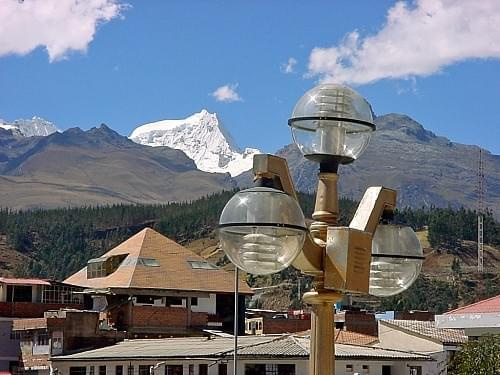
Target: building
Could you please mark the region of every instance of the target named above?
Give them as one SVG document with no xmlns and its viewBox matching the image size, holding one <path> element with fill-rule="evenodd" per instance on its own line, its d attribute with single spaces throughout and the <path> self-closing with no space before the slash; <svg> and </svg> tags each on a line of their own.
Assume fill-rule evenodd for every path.
<svg viewBox="0 0 500 375">
<path fill-rule="evenodd" d="M 500 334 L 500 295 L 453 310 L 441 315 L 436 316 L 436 326 L 440 328 L 446 328 L 463 329 L 466 335 L 471 339 L 475 339 L 485 334 Z"/>
<path fill-rule="evenodd" d="M 88 261 L 87 266 L 65 280 L 66 283 L 84 288 L 84 292 L 92 298 L 93 304 L 87 308 L 105 313 L 108 325 L 120 331 L 127 331 L 129 337 L 146 337 L 198 335 L 205 329 L 233 330 L 234 302 L 234 274 L 211 264 L 201 257 L 150 228 L 146 228 L 102 256 Z M 239 286 L 239 298 L 240 334 L 244 333 L 245 296 L 253 294 L 251 290 L 242 279 Z"/>
<path fill-rule="evenodd" d="M 447 364 L 456 351 L 460 349 L 462 344 L 468 341 L 463 330 L 437 328 L 434 321 L 402 320 L 379 320 L 378 338 L 379 342 L 375 346 L 379 347 L 413 352 L 428 355 L 436 360 L 440 374 L 446 374 Z"/>
<path fill-rule="evenodd" d="M 49 370 L 48 363 L 49 356 L 61 355 L 83 350 L 111 345 L 126 338 L 126 333 L 107 327 L 100 319 L 99 312 L 67 309 L 62 310 L 46 312 L 42 318 L 17 319 L 13 321 L 12 331 L 20 338 L 20 354 L 18 367 L 15 372 L 24 374 L 39 375 L 48 374 Z"/>
<path fill-rule="evenodd" d="M 180 375 L 233 375 L 233 339 L 221 337 L 202 338 L 198 337 L 144 340 L 126 340 L 115 345 L 104 348 L 62 356 L 51 357 L 50 364 L 52 373 L 68 375 L 149 375 L 151 370 L 153 374 Z M 309 339 L 290 335 L 266 335 L 239 337 L 238 364 L 238 375 L 304 375 L 308 374 Z M 377 375 L 398 375 L 402 374 L 421 375 L 438 374 L 435 360 L 426 355 L 372 347 L 336 344 L 336 375 L 351 375 L 355 373 Z"/>
<path fill-rule="evenodd" d="M 246 309 L 245 328 L 245 334 L 250 335 L 275 334 L 301 332 L 310 329 L 311 324 L 310 317 L 310 313 L 303 310 L 292 310 L 284 312 L 280 312 L 272 310 L 260 309 Z"/>
<path fill-rule="evenodd" d="M 81 295 L 76 293 L 82 289 L 76 287 L 53 281 L 37 279 L 28 279 L 0 277 L 0 371 L 13 371 L 17 367 L 20 354 L 20 347 L 19 332 L 12 331 L 12 325 L 14 320 L 20 318 L 36 318 L 43 317 L 45 311 L 63 308 L 83 308 L 83 299 Z"/>
</svg>

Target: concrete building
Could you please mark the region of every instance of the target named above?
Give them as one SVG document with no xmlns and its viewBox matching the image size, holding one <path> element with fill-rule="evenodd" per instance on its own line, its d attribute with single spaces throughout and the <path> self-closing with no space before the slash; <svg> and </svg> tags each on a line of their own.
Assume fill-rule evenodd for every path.
<svg viewBox="0 0 500 375">
<path fill-rule="evenodd" d="M 379 342 L 374 346 L 385 348 L 389 348 L 423 354 L 431 356 L 436 362 L 439 370 L 438 374 L 446 374 L 447 364 L 456 351 L 460 349 L 462 344 L 466 342 L 467 338 L 462 330 L 437 328 L 434 322 L 430 321 L 404 320 L 379 320 L 378 338 Z"/>
<path fill-rule="evenodd" d="M 436 326 L 440 328 L 445 328 L 464 329 L 465 335 L 472 339 L 476 339 L 485 334 L 500 334 L 500 295 L 453 310 L 441 315 L 436 316 Z"/>
<path fill-rule="evenodd" d="M 52 357 L 50 361 L 52 374 L 77 375 L 149 375 L 151 370 L 154 374 L 169 375 L 232 375 L 233 338 L 214 337 L 208 338 L 192 337 L 190 338 L 177 338 L 142 340 L 126 340 L 115 345 L 100 349 L 63 356 Z M 290 335 L 272 335 L 268 336 L 245 336 L 239 338 L 238 365 L 238 375 L 304 375 L 308 374 L 309 339 Z M 414 353 L 372 347 L 336 344 L 336 375 L 351 375 L 355 373 L 377 375 L 437 375 L 436 362 L 430 356 Z"/>
<path fill-rule="evenodd" d="M 65 284 L 47 280 L 14 278 L 0 277 L 0 371 L 14 371 L 18 364 L 20 353 L 20 339 L 19 332 L 12 331 L 12 325 L 14 320 L 20 318 L 34 318 L 43 317 L 45 311 L 67 307 L 72 308 L 83 308 L 83 299 L 81 295 L 75 293 L 82 289 Z"/>
<path fill-rule="evenodd" d="M 88 261 L 87 266 L 65 280 L 66 283 L 82 287 L 87 295 L 92 297 L 93 305 L 87 307 L 93 310 L 105 312 L 108 324 L 120 331 L 127 331 L 129 337 L 179 336 L 201 334 L 203 329 L 233 330 L 234 282 L 234 274 L 208 263 L 205 259 L 149 228 L 146 228 L 102 256 Z M 251 290 L 242 279 L 239 286 L 240 295 L 239 300 L 240 334 L 244 333 L 245 296 L 253 294 Z"/>
</svg>

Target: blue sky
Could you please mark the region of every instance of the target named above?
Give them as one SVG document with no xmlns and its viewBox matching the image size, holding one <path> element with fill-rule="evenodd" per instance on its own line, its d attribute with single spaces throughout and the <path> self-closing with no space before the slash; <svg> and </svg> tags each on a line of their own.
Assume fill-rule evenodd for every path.
<svg viewBox="0 0 500 375">
<path fill-rule="evenodd" d="M 134 128 L 144 123 L 167 118 L 183 118 L 204 108 L 218 114 L 239 145 L 255 147 L 267 152 L 273 152 L 291 141 L 287 120 L 298 98 L 321 80 L 347 83 L 365 96 L 379 115 L 392 112 L 407 114 L 437 134 L 461 143 L 476 144 L 500 155 L 500 59 L 500 2 L 493 0 L 480 1 L 422 0 L 414 2 L 374 1 L 188 1 L 160 0 L 119 2 L 110 0 L 93 0 L 75 5 L 73 0 L 0 0 L 0 117 L 8 121 L 37 115 L 52 121 L 61 129 L 77 126 L 86 129 L 104 122 L 123 135 L 129 135 Z"/>
</svg>

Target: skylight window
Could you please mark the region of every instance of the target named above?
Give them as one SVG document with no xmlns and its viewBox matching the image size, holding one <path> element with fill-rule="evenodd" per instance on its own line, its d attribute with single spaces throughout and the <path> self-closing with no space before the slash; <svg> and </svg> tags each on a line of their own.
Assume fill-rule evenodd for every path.
<svg viewBox="0 0 500 375">
<path fill-rule="evenodd" d="M 212 270 L 219 269 L 218 267 L 205 261 L 201 261 L 195 260 L 197 261 L 191 260 L 193 261 L 188 261 L 188 263 L 191 267 L 193 269 L 205 269 Z"/>
<path fill-rule="evenodd" d="M 141 257 L 137 259 L 137 264 L 140 265 L 151 267 L 159 267 L 160 265 L 160 264 L 157 259 L 151 258 L 143 258 Z"/>
</svg>

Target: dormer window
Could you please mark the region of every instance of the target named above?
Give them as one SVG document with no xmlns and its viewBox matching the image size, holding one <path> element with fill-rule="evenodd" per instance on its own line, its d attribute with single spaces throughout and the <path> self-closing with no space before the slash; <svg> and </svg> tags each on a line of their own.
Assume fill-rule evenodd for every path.
<svg viewBox="0 0 500 375">
<path fill-rule="evenodd" d="M 87 262 L 87 279 L 105 277 L 113 273 L 127 256 L 127 254 L 119 254 L 117 255 L 112 255 L 107 257 L 103 257 L 91 259 Z"/>
</svg>

